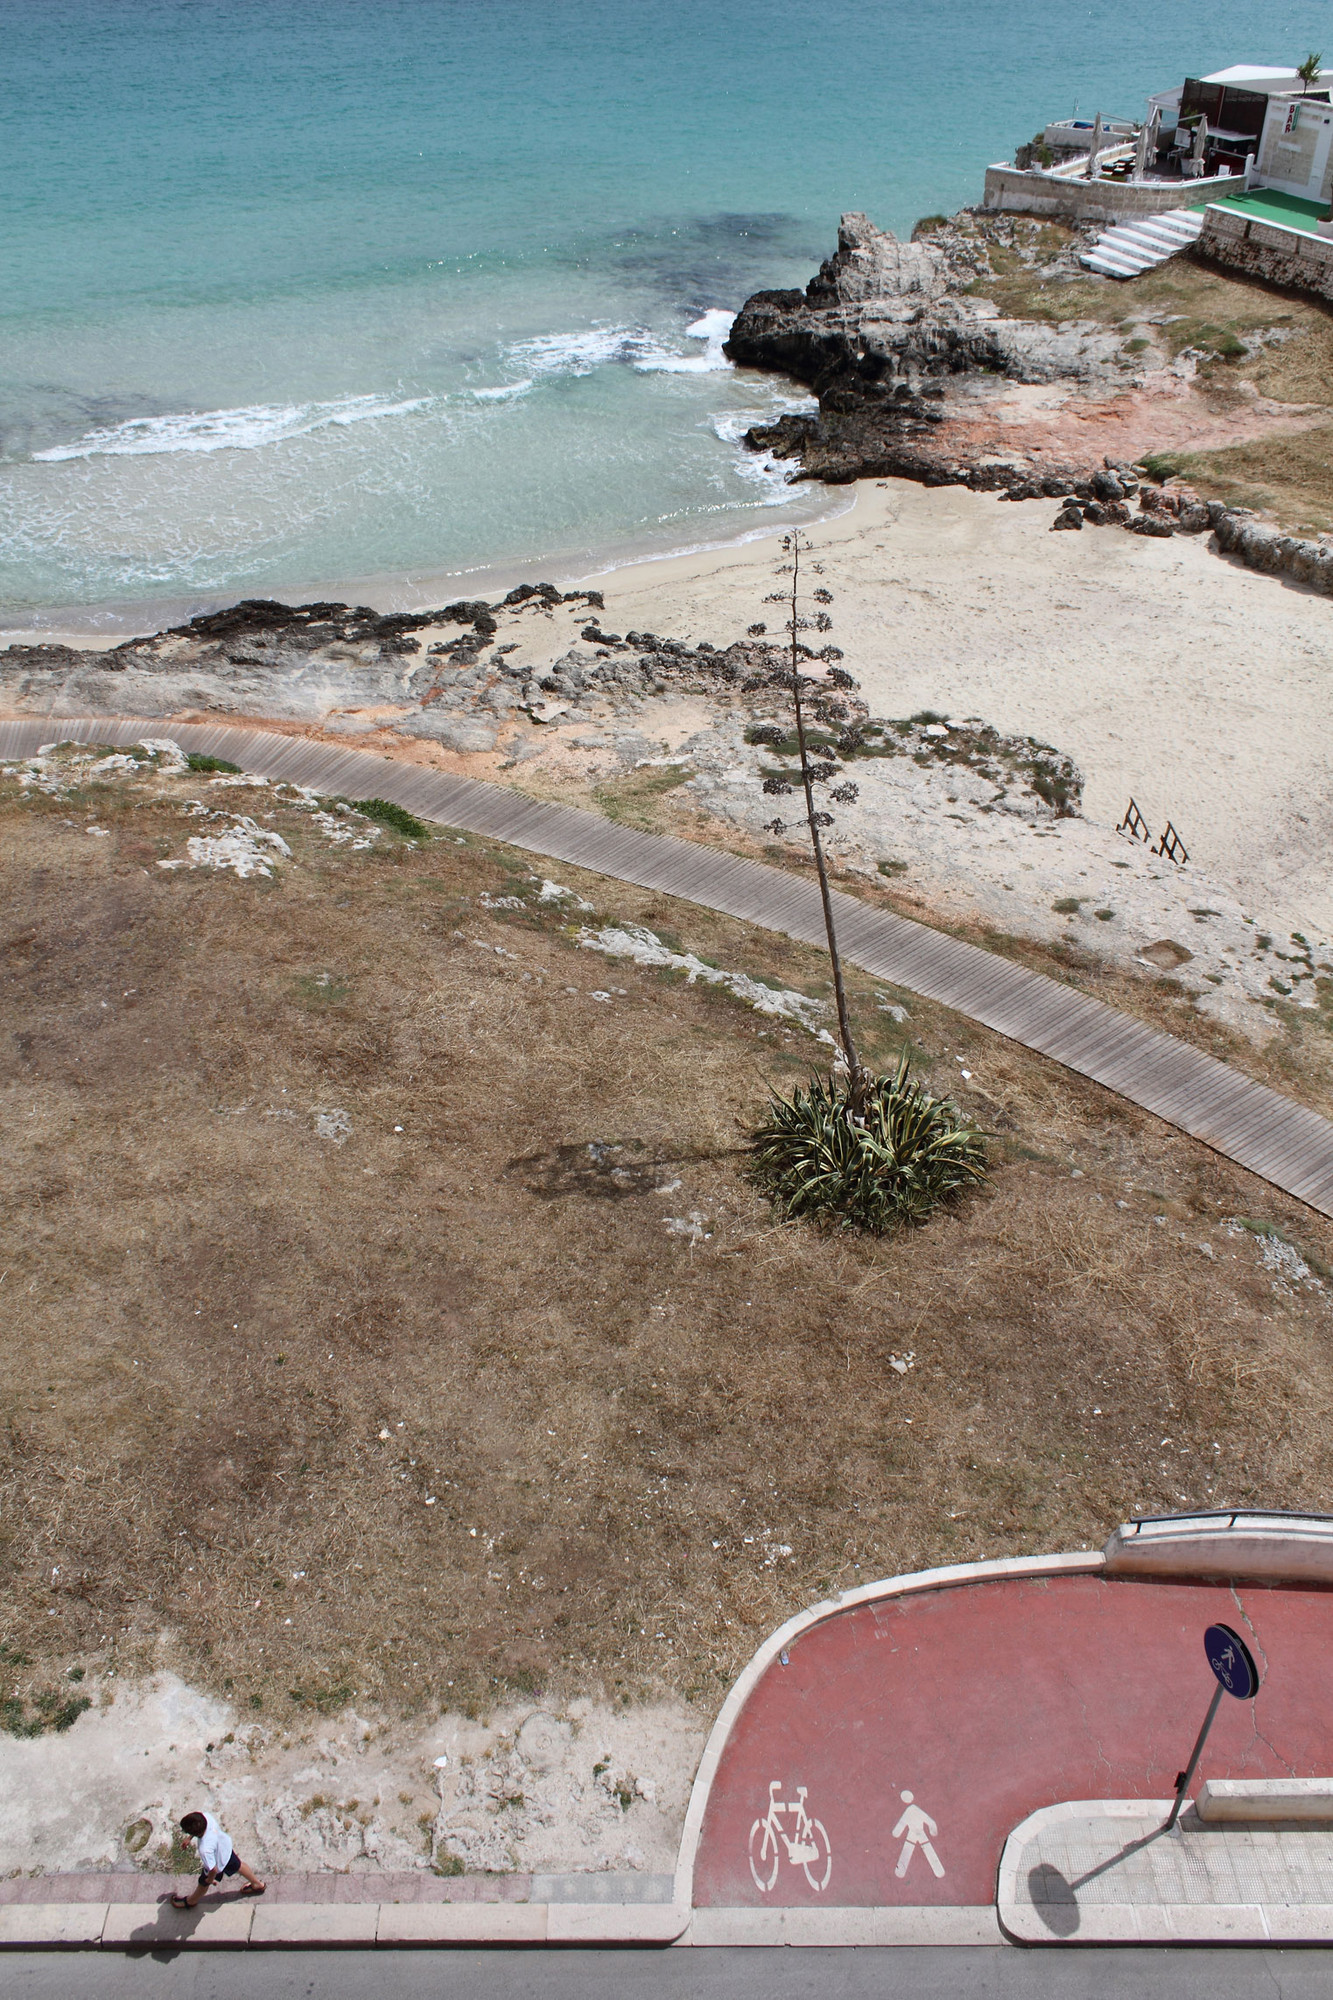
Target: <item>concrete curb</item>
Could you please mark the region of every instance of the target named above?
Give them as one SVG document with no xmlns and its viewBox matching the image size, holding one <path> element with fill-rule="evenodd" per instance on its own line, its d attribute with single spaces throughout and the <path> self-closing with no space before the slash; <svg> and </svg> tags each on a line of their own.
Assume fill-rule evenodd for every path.
<svg viewBox="0 0 1333 2000">
<path fill-rule="evenodd" d="M 974 1906 L 876 1906 L 760 1908 L 706 1908 L 694 1910 L 688 1930 L 676 1941 L 681 1945 L 708 1947 L 759 1947 L 966 1946 L 1001 1945 L 1006 1942 L 993 1905 Z"/>
<path fill-rule="evenodd" d="M 0 1907 L 0 1950 L 182 1950 L 400 1948 L 493 1945 L 599 1945 L 731 1947 L 992 1946 L 1005 1942 L 994 1907 L 711 1908 L 685 1913 L 671 1905 L 539 1904 L 273 1904 L 251 1901 L 181 1913 L 167 1905 L 91 1904 L 19 1904 Z"/>
<path fill-rule="evenodd" d="M 1333 1942 L 1333 1904 L 1223 1901 L 1106 1903 L 1040 1902 L 1023 1893 L 1022 1870 L 1033 1854 L 1032 1841 L 1045 1830 L 1077 1825 L 1087 1819 L 1124 1820 L 1127 1830 L 1162 1827 L 1173 1800 L 1070 1800 L 1038 1810 L 1016 1826 L 1006 1842 L 999 1869 L 996 1912 L 998 1933 L 1016 1944 L 1046 1946 L 1129 1944 L 1158 1945 L 1274 1944 L 1322 1946 Z"/>
<path fill-rule="evenodd" d="M 690 1916 L 671 1905 L 471 1903 L 393 1904 L 264 1903 L 248 1900 L 179 1913 L 168 1904 L 15 1904 L 0 1907 L 0 1951 L 106 1949 L 141 1951 L 219 1949 L 352 1948 L 494 1944 L 629 1944 L 662 1947 L 675 1943 L 688 1926 Z"/>
</svg>

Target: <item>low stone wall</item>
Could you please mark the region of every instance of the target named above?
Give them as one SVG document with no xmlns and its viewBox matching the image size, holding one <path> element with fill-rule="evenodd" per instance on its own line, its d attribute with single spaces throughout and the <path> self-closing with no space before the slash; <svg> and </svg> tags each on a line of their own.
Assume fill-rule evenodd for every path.
<svg viewBox="0 0 1333 2000">
<path fill-rule="evenodd" d="M 1267 574 L 1283 576 L 1323 594 L 1333 596 L 1333 544 L 1293 536 L 1260 521 L 1247 510 L 1230 508 L 1220 501 L 1202 501 L 1188 489 L 1141 487 L 1139 499 L 1143 516 L 1181 533 L 1197 534 L 1210 531 L 1220 551 L 1236 557 L 1248 567 Z"/>
<path fill-rule="evenodd" d="M 1209 261 L 1274 283 L 1333 299 L 1333 239 L 1319 237 L 1223 208 L 1209 207 L 1193 253 Z"/>
<path fill-rule="evenodd" d="M 1218 508 L 1213 524 L 1213 535 L 1221 551 L 1237 556 L 1247 567 L 1285 577 L 1333 597 L 1333 546 L 1289 535 L 1251 519 L 1242 512 Z"/>
<path fill-rule="evenodd" d="M 1197 181 L 1174 182 L 1121 182 L 1057 177 L 1044 172 L 1001 163 L 987 167 L 983 203 L 985 210 L 1027 213 L 1079 223 L 1112 224 L 1164 212 L 1244 190 L 1244 176 L 1219 176 Z"/>
</svg>

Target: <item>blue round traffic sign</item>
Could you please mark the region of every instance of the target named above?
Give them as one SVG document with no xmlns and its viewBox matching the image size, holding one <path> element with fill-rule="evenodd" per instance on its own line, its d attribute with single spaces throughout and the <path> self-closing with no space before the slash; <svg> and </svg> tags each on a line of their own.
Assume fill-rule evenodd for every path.
<svg viewBox="0 0 1333 2000">
<path fill-rule="evenodd" d="M 1259 1688 L 1259 1674 L 1254 1660 L 1244 1640 L 1230 1627 L 1221 1623 L 1208 1626 L 1204 1636 L 1205 1651 L 1210 1669 L 1225 1690 L 1238 1699 L 1252 1698 Z"/>
</svg>

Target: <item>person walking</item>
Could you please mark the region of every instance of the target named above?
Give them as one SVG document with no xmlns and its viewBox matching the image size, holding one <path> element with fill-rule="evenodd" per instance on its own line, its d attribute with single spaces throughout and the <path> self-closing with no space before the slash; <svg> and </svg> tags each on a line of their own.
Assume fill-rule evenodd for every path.
<svg viewBox="0 0 1333 2000">
<path fill-rule="evenodd" d="M 208 1888 L 221 1879 L 239 1873 L 245 1878 L 246 1887 L 240 1894 L 262 1895 L 267 1886 L 236 1853 L 229 1837 L 213 1815 L 195 1810 L 184 1815 L 178 1824 L 185 1842 L 196 1842 L 201 1868 L 196 1888 L 189 1895 L 171 1894 L 171 1905 L 177 1909 L 190 1908 L 197 1904 Z"/>
</svg>

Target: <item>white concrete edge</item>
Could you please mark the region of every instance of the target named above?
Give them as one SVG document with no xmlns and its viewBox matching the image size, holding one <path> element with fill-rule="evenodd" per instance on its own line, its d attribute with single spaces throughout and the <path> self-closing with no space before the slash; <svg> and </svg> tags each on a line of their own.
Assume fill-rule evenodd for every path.
<svg viewBox="0 0 1333 2000">
<path fill-rule="evenodd" d="M 1326 1946 L 1333 1942 L 1333 1905 L 1220 1904 L 1206 1905 L 1163 1904 L 1143 1906 L 1095 1906 L 1081 1911 L 1078 1932 L 1064 1937 L 1045 1929 L 1031 1904 L 1032 1920 L 1021 1928 L 1005 1926 L 1005 1940 L 1025 1945 L 1069 1947 L 1118 1945 L 1191 1947 L 1224 1945 Z"/>
<path fill-rule="evenodd" d="M 1174 1800 L 1116 1800 L 1063 1801 L 1037 1809 L 1014 1827 L 1006 1838 L 999 1866 L 997 1882 L 997 1909 L 1001 1923 L 1007 1931 L 1014 1931 L 1006 1913 L 1016 1909 L 1033 1907 L 1028 1900 L 1018 1896 L 1017 1885 L 1022 1853 L 1028 1841 L 1050 1826 L 1095 1814 L 1100 1818 L 1149 1820 L 1159 1824 L 1168 1817 Z"/>
<path fill-rule="evenodd" d="M 1023 1921 L 1004 1925 L 1007 1940 L 1028 1946 L 1160 1945 L 1266 1944 L 1272 1941 L 1262 1905 L 1172 1905 L 1101 1907 L 1079 1912 L 1078 1930 L 1065 1936 L 1045 1926 L 1036 1907 L 1028 1904 Z M 1318 1935 L 1298 1940 L 1320 1943 Z"/>
<path fill-rule="evenodd" d="M 620 1944 L 650 1947 L 739 1947 L 996 1946 L 1006 1942 L 994 1906 L 938 1906 L 720 1907 L 697 1911 L 684 1925 L 671 1905 L 515 1904 L 257 1904 L 226 1913 L 232 1921 L 188 1930 L 165 1920 L 159 1905 L 0 1905 L 0 1957 L 4 1950 L 123 1950 L 175 1943 L 185 1950 L 400 1949 L 536 1944 Z"/>
<path fill-rule="evenodd" d="M 669 1904 L 483 1903 L 252 1903 L 208 1910 L 197 1925 L 178 1921 L 162 1904 L 0 1904 L 0 1951 L 41 1949 L 133 1949 L 147 1944 L 174 1944 L 183 1949 L 398 1947 L 520 1943 L 619 1943 L 661 1947 L 675 1943 L 688 1927 L 689 1917 Z"/>
<path fill-rule="evenodd" d="M 841 1947 L 1002 1946 L 1006 1943 L 993 1904 L 978 1906 L 852 1906 L 759 1908 L 751 1906 L 707 1908 L 695 1911 L 689 1928 L 676 1942 L 679 1947 Z"/>
<path fill-rule="evenodd" d="M 1104 1560 L 1101 1550 L 1034 1557 L 1008 1558 L 937 1567 L 861 1585 L 795 1614 L 764 1641 L 731 1687 L 709 1735 L 694 1779 L 678 1856 L 673 1898 L 676 1908 L 688 1911 L 692 1908 L 694 1867 L 711 1790 L 722 1756 L 744 1705 L 764 1672 L 795 1639 L 818 1624 L 846 1610 L 886 1599 L 985 1581 L 1076 1573 L 1100 1573 Z"/>
</svg>

